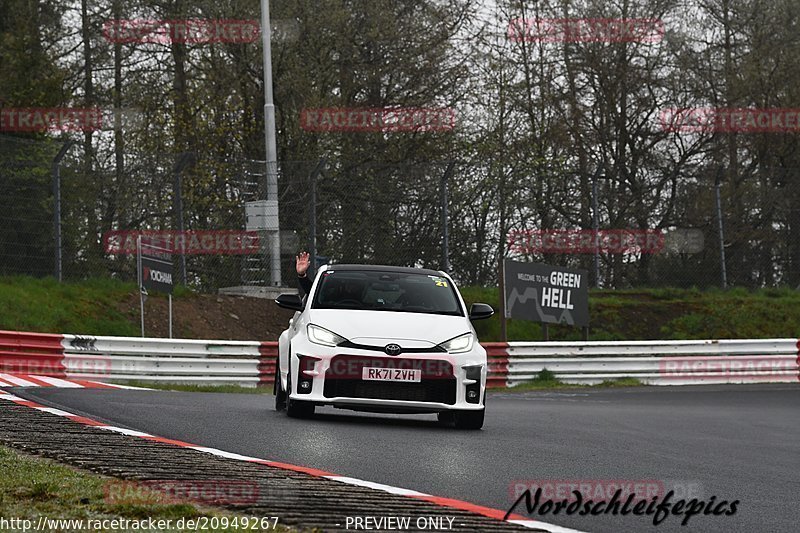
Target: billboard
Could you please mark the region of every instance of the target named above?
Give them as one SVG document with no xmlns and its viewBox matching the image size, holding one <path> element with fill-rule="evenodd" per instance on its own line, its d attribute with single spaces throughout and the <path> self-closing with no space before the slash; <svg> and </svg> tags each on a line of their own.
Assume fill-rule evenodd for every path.
<svg viewBox="0 0 800 533">
<path fill-rule="evenodd" d="M 151 238 L 141 237 L 140 250 L 140 288 L 147 293 L 153 291 L 172 294 L 174 285 L 173 267 L 172 254 L 163 241 Z"/>
<path fill-rule="evenodd" d="M 527 263 L 505 260 L 503 264 L 504 278 L 505 318 L 521 319 L 550 324 L 565 324 L 573 326 L 584 327 L 589 326 L 588 293 L 588 272 L 584 270 L 566 268 L 536 263 Z"/>
</svg>

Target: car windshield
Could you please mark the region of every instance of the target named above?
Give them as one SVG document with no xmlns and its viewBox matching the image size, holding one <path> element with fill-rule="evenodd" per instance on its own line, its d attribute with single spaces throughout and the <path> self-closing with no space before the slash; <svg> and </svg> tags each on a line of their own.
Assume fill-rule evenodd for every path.
<svg viewBox="0 0 800 533">
<path fill-rule="evenodd" d="M 452 283 L 447 278 L 419 273 L 411 273 L 380 271 L 337 271 L 335 269 L 324 272 L 314 296 L 312 307 L 318 309 L 350 309 L 406 312 L 464 316 Z"/>
</svg>

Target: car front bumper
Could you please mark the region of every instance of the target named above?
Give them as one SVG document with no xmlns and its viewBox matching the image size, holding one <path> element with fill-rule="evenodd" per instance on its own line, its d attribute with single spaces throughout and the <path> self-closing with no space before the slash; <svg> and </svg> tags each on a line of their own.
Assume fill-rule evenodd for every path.
<svg viewBox="0 0 800 533">
<path fill-rule="evenodd" d="M 485 349 L 476 342 L 471 352 L 457 354 L 439 353 L 404 353 L 392 357 L 380 351 L 322 346 L 303 340 L 292 344 L 290 363 L 292 390 L 289 398 L 348 409 L 382 412 L 413 413 L 430 413 L 454 410 L 480 410 L 484 408 L 484 395 L 488 368 Z M 419 382 L 402 382 L 363 380 L 361 372 L 364 367 L 419 369 L 422 377 Z"/>
</svg>

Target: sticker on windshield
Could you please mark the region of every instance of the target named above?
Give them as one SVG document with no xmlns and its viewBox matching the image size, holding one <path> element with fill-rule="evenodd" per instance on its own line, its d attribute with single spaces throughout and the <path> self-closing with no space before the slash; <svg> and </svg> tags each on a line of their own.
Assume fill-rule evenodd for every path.
<svg viewBox="0 0 800 533">
<path fill-rule="evenodd" d="M 447 281 L 444 279 L 440 277 L 436 276 L 427 276 L 432 279 L 437 287 L 448 287 Z"/>
</svg>

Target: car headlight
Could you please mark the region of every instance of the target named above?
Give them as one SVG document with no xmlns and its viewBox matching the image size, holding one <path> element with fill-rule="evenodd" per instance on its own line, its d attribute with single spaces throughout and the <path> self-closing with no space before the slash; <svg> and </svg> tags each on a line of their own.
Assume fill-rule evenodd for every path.
<svg viewBox="0 0 800 533">
<path fill-rule="evenodd" d="M 449 353 L 461 353 L 471 351 L 475 341 L 474 335 L 471 333 L 467 333 L 451 339 L 440 344 L 441 347 Z"/>
<path fill-rule="evenodd" d="M 309 340 L 314 343 L 326 346 L 334 347 L 348 340 L 345 338 L 324 328 L 310 323 L 307 327 L 307 332 Z"/>
</svg>

